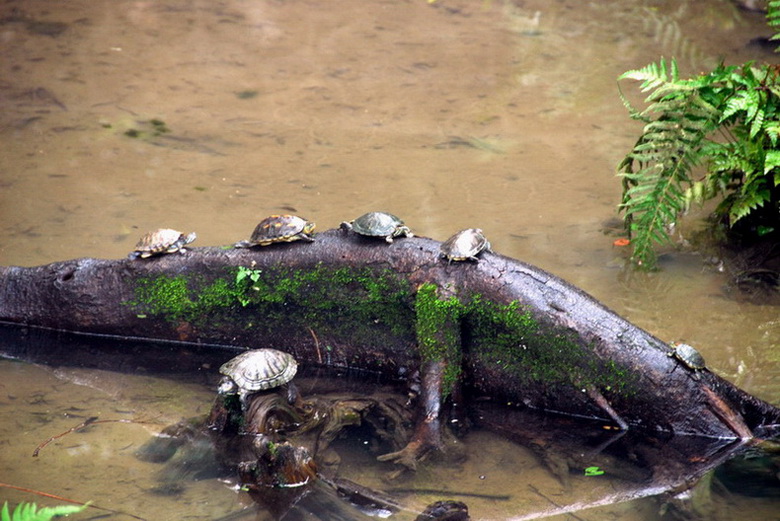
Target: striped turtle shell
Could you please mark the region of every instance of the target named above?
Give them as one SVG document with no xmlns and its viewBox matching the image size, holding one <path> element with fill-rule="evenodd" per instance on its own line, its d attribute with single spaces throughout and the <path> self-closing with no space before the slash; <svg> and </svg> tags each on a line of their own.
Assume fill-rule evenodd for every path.
<svg viewBox="0 0 780 521">
<path fill-rule="evenodd" d="M 387 243 L 392 243 L 394 238 L 402 235 L 406 237 L 413 237 L 414 235 L 401 219 L 394 215 L 384 212 L 369 212 L 359 217 L 352 221 L 341 223 L 341 228 L 347 230 L 351 230 L 363 236 L 376 237 L 384 237 Z"/>
<path fill-rule="evenodd" d="M 137 243 L 134 251 L 129 254 L 129 259 L 142 258 L 147 258 L 159 254 L 180 252 L 181 253 L 187 250 L 183 247 L 197 239 L 194 232 L 186 235 L 178 231 L 178 230 L 163 228 L 145 234 Z"/>
<path fill-rule="evenodd" d="M 693 347 L 684 343 L 672 343 L 673 351 L 668 355 L 675 358 L 694 371 L 704 369 L 706 365 L 705 360 L 701 354 Z"/>
<path fill-rule="evenodd" d="M 220 373 L 229 379 L 236 386 L 239 393 L 248 393 L 275 388 L 290 382 L 297 372 L 297 361 L 289 354 L 273 349 L 257 349 L 244 352 L 224 364 L 220 368 Z"/>
<path fill-rule="evenodd" d="M 440 256 L 450 261 L 464 261 L 469 260 L 478 261 L 477 255 L 483 251 L 492 252 L 490 244 L 481 229 L 472 228 L 459 231 L 441 245 L 440 252 Z"/>
<path fill-rule="evenodd" d="M 257 225 L 252 234 L 250 240 L 237 242 L 234 246 L 238 248 L 247 248 L 258 245 L 265 246 L 275 243 L 302 240 L 310 242 L 314 241 L 311 235 L 315 227 L 315 223 L 294 215 L 273 215 L 264 219 Z"/>
</svg>

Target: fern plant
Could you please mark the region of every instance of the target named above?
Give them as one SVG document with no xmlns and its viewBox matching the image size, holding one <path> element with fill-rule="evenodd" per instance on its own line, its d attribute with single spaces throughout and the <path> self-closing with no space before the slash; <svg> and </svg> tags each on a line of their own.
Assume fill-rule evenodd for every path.
<svg viewBox="0 0 780 521">
<path fill-rule="evenodd" d="M 38 509 L 35 503 L 20 503 L 14 508 L 13 513 L 9 513 L 8 503 L 5 502 L 0 513 L 0 521 L 49 521 L 55 517 L 60 516 L 65 516 L 82 511 L 88 506 L 86 505 L 76 506 L 68 505 L 64 505 L 53 507 L 46 507 Z"/>
<path fill-rule="evenodd" d="M 641 69 L 628 71 L 619 77 L 619 81 L 629 79 L 639 81 L 641 91 L 646 94 L 644 109 L 636 109 L 619 90 L 620 96 L 631 117 L 644 123 L 642 135 L 617 168 L 623 184 L 623 194 L 620 206 L 633 247 L 632 259 L 636 265 L 649 269 L 656 267 L 655 244 L 669 242 L 669 229 L 692 203 L 702 203 L 706 200 L 721 197 L 716 213 L 732 227 L 742 220 L 751 221 L 750 230 L 757 235 L 774 232 L 780 223 L 780 68 L 769 65 L 756 65 L 752 62 L 737 66 L 720 65 L 709 73 L 690 78 L 680 78 L 676 61 L 662 59 Z M 780 0 L 769 2 L 768 22 L 774 27 L 780 28 Z M 694 179 L 694 166 L 704 166 L 704 173 Z"/>
</svg>

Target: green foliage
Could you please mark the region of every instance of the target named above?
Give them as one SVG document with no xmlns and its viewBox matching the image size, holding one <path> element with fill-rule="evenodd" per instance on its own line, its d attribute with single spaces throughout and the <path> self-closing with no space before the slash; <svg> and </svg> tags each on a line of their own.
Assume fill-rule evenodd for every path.
<svg viewBox="0 0 780 521">
<path fill-rule="evenodd" d="M 595 476 L 602 475 L 606 472 L 602 470 L 597 466 L 591 466 L 584 469 L 584 475 L 590 477 Z"/>
<path fill-rule="evenodd" d="M 418 289 L 415 301 L 416 325 L 416 334 L 422 360 L 427 361 L 443 360 L 447 363 L 443 380 L 443 393 L 446 397 L 452 390 L 460 376 L 462 364 L 462 353 L 460 325 L 460 320 L 465 306 L 454 296 L 444 298 L 440 296 L 437 286 L 431 283 L 424 283 Z"/>
<path fill-rule="evenodd" d="M 767 7 L 767 12 L 766 16 L 767 22 L 770 27 L 775 30 L 775 33 L 771 39 L 772 40 L 780 40 L 780 0 L 769 0 Z"/>
<path fill-rule="evenodd" d="M 73 513 L 78 513 L 85 509 L 89 505 L 74 506 L 76 505 L 64 505 L 53 507 L 45 507 L 38 510 L 35 503 L 21 503 L 16 506 L 12 514 L 9 512 L 8 503 L 5 502 L 0 513 L 0 521 L 48 521 L 58 516 L 67 516 Z"/>
<path fill-rule="evenodd" d="M 622 177 L 623 193 L 620 206 L 633 247 L 632 260 L 639 266 L 652 270 L 656 263 L 654 244 L 670 242 L 669 229 L 692 203 L 700 204 L 715 197 L 722 197 L 715 213 L 731 226 L 746 218 L 754 220 L 769 217 L 769 223 L 759 227 L 765 231 L 773 229 L 773 222 L 780 221 L 780 159 L 780 77 L 777 67 L 769 65 L 758 66 L 751 62 L 738 66 L 720 65 L 709 73 L 690 78 L 680 78 L 676 61 L 662 59 L 641 69 L 627 71 L 617 79 L 639 81 L 641 92 L 648 93 L 641 110 L 634 107 L 620 91 L 620 96 L 631 117 L 645 124 L 642 134 L 632 149 L 618 166 L 618 174 Z M 780 0 L 769 2 L 768 22 L 774 27 L 780 27 Z M 704 173 L 694 178 L 694 167 L 704 165 Z"/>
</svg>

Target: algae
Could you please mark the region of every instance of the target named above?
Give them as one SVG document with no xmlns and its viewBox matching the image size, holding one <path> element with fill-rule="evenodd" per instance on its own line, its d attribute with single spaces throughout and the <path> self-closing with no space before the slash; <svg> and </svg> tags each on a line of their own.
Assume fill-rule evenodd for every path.
<svg viewBox="0 0 780 521">
<path fill-rule="evenodd" d="M 446 364 L 442 384 L 442 393 L 444 397 L 448 396 L 452 391 L 461 374 L 463 366 L 462 360 L 461 333 L 460 323 L 464 307 L 455 295 L 443 299 L 439 294 L 439 289 L 435 284 L 425 283 L 418 287 L 415 301 L 416 323 L 416 336 L 422 362 L 443 360 Z"/>
<path fill-rule="evenodd" d="M 587 344 L 573 331 L 542 322 L 516 300 L 504 305 L 483 299 L 480 295 L 474 295 L 464 311 L 464 347 L 472 355 L 473 363 L 496 367 L 512 379 L 511 385 L 529 388 L 537 387 L 568 386 L 582 387 L 590 385 L 615 394 L 633 394 L 635 391 L 631 374 L 611 360 L 605 362 L 595 355 L 593 346 Z"/>
<path fill-rule="evenodd" d="M 483 366 L 507 376 L 505 386 L 516 388 L 548 388 L 592 385 L 612 395 L 628 396 L 636 392 L 632 373 L 613 362 L 601 360 L 575 332 L 541 321 L 518 301 L 501 304 L 489 300 L 478 294 L 443 296 L 449 290 L 426 282 L 414 290 L 408 280 L 389 269 L 329 267 L 320 264 L 308 269 L 230 267 L 208 280 L 202 276 L 162 275 L 137 280 L 134 300 L 129 303 L 139 316 L 155 317 L 174 322 L 187 321 L 205 335 L 226 324 L 229 331 L 243 331 L 247 336 L 272 335 L 282 323 L 287 329 L 325 338 L 333 338 L 360 349 L 379 365 L 393 357 L 416 358 L 414 353 L 390 353 L 391 345 L 418 345 L 420 361 L 443 360 L 447 363 L 442 390 L 447 395 L 461 376 L 465 357 L 472 366 Z M 325 342 L 324 349 L 328 363 L 333 347 Z"/>
<path fill-rule="evenodd" d="M 366 268 L 332 268 L 318 265 L 310 269 L 293 269 L 282 267 L 263 269 L 232 267 L 209 281 L 198 277 L 160 275 L 136 281 L 134 300 L 127 302 L 140 315 L 152 316 L 173 322 L 187 321 L 202 331 L 208 331 L 210 327 L 227 323 L 247 332 L 270 333 L 280 325 L 320 330 L 372 345 L 381 342 L 383 336 L 410 336 L 414 330 L 413 293 L 408 282 L 391 271 Z"/>
</svg>

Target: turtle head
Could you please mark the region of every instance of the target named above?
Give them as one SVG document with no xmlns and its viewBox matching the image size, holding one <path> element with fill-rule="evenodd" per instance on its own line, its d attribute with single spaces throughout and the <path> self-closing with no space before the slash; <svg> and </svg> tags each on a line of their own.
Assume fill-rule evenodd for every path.
<svg viewBox="0 0 780 521">
<path fill-rule="evenodd" d="M 195 232 L 192 232 L 187 235 L 186 235 L 184 244 L 188 244 L 191 243 L 196 240 L 197 236 Z"/>
<path fill-rule="evenodd" d="M 218 386 L 217 393 L 223 395 L 231 395 L 238 394 L 239 389 L 237 384 L 228 376 L 224 376 L 220 382 Z"/>
<path fill-rule="evenodd" d="M 302 233 L 305 234 L 311 234 L 314 230 L 316 226 L 316 224 L 315 223 L 311 221 L 307 221 L 303 228 Z"/>
</svg>

